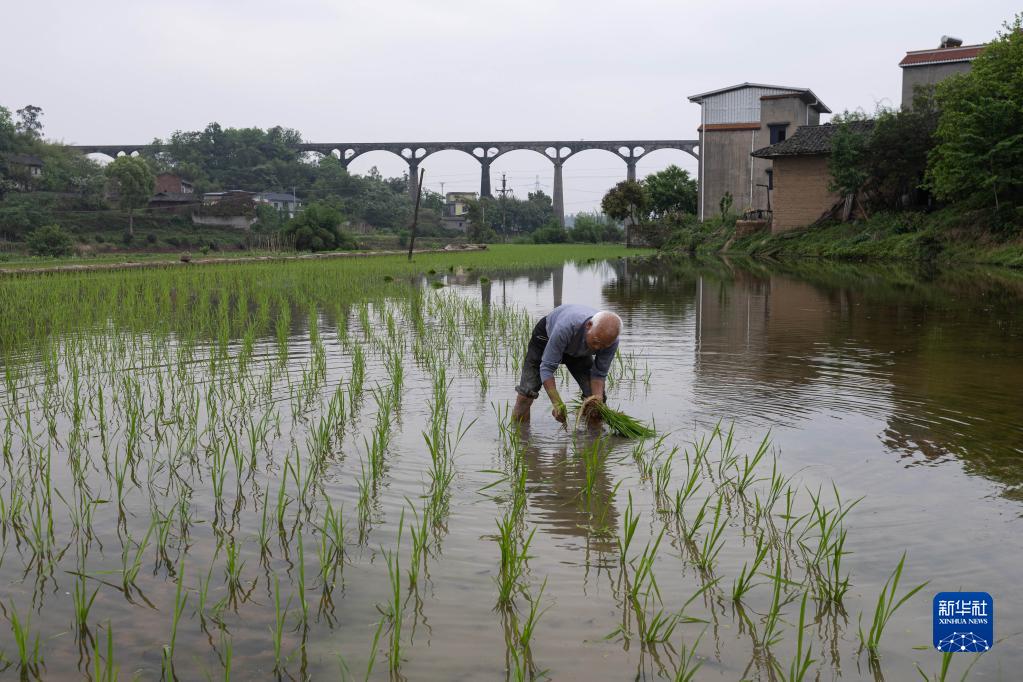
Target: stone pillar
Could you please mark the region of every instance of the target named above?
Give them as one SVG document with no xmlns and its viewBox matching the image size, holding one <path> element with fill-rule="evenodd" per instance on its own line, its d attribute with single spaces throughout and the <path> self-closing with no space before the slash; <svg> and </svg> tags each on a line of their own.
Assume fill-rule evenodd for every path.
<svg viewBox="0 0 1023 682">
<path fill-rule="evenodd" d="M 637 160 L 633 158 L 628 158 L 630 159 L 626 159 L 627 167 L 627 181 L 636 181 L 636 168 Z"/>
<path fill-rule="evenodd" d="M 560 226 L 564 229 L 565 223 L 565 216 L 563 190 L 563 177 L 562 172 L 563 160 L 559 159 L 554 159 L 553 204 L 553 210 Z"/>
<path fill-rule="evenodd" d="M 407 160 L 409 166 L 408 185 L 408 193 L 413 204 L 415 203 L 418 191 L 419 171 L 419 160 L 413 158 Z"/>
<path fill-rule="evenodd" d="M 491 189 L 491 180 L 490 171 L 491 161 L 487 159 L 480 159 L 481 169 L 480 198 L 492 198 Z"/>
</svg>

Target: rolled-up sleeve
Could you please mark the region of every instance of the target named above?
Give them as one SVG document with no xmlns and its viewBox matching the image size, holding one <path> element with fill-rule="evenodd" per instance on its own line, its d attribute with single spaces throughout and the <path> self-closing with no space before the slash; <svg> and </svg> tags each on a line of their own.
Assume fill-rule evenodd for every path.
<svg viewBox="0 0 1023 682">
<path fill-rule="evenodd" d="M 591 377 L 603 378 L 607 377 L 612 362 L 618 347 L 618 341 L 615 341 L 612 345 L 597 352 L 590 373 Z"/>
<path fill-rule="evenodd" d="M 552 378 L 557 370 L 566 347 L 571 337 L 571 326 L 567 324 L 554 324 L 552 328 L 548 328 L 548 341 L 541 358 L 540 369 L 540 375 L 542 383 Z"/>
</svg>

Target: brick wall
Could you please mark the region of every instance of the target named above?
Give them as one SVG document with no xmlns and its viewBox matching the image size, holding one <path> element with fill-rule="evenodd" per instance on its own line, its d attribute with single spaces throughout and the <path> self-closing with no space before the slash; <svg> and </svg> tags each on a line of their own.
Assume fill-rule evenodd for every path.
<svg viewBox="0 0 1023 682">
<path fill-rule="evenodd" d="M 827 189 L 831 178 L 828 168 L 828 155 L 822 155 L 786 158 L 775 158 L 773 162 L 774 173 L 772 199 L 773 218 L 772 225 L 772 233 L 779 233 L 806 226 L 814 222 L 838 201 L 839 196 Z"/>
<path fill-rule="evenodd" d="M 182 193 L 182 188 L 181 179 L 178 175 L 164 173 L 157 175 L 154 189 L 154 193 L 171 193 L 173 194 Z"/>
</svg>

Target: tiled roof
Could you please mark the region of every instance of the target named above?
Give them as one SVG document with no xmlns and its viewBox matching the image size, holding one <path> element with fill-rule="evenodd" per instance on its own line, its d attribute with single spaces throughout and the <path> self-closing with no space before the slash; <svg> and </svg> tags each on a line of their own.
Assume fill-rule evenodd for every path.
<svg viewBox="0 0 1023 682">
<path fill-rule="evenodd" d="M 977 57 L 983 49 L 984 45 L 967 46 L 931 49 L 907 52 L 906 56 L 900 61 L 899 66 L 902 67 L 954 62 L 971 61 Z"/>
<path fill-rule="evenodd" d="M 275 201 L 296 202 L 297 200 L 294 194 L 289 193 L 271 192 L 261 192 L 258 196 L 265 201 Z"/>
<path fill-rule="evenodd" d="M 815 126 L 800 126 L 792 136 L 783 141 L 773 145 L 753 151 L 752 156 L 760 158 L 772 158 L 792 156 L 829 154 L 831 150 L 831 142 L 835 133 L 842 126 L 829 123 Z M 848 124 L 853 131 L 859 133 L 868 133 L 872 130 L 874 125 L 873 121 L 856 121 Z"/>
<path fill-rule="evenodd" d="M 42 159 L 36 156 L 28 154 L 14 153 L 11 153 L 3 155 L 10 163 L 26 166 L 35 166 L 40 167 L 44 165 Z"/>
</svg>

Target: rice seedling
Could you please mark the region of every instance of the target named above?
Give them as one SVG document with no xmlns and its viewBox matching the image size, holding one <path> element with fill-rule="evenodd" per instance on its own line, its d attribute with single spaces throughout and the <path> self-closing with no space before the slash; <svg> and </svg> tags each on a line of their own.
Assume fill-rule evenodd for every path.
<svg viewBox="0 0 1023 682">
<path fill-rule="evenodd" d="M 623 568 L 626 564 L 628 559 L 628 553 L 638 527 L 639 520 L 639 516 L 634 512 L 631 491 L 629 491 L 627 505 L 623 517 L 623 529 L 618 538 L 618 551 L 620 563 Z"/>
<path fill-rule="evenodd" d="M 88 619 L 89 613 L 99 591 L 98 587 L 90 594 L 86 587 L 86 576 L 83 574 L 79 574 L 73 586 L 72 596 L 74 605 L 75 615 L 75 622 L 78 628 L 80 634 L 84 634 L 88 629 Z"/>
<path fill-rule="evenodd" d="M 184 578 L 184 555 L 182 555 L 177 572 L 176 588 L 172 611 L 171 631 L 168 644 L 163 647 L 163 656 L 165 676 L 169 673 L 172 678 L 173 663 L 176 646 L 178 627 L 188 596 L 187 592 L 183 592 Z"/>
<path fill-rule="evenodd" d="M 804 639 L 806 627 L 805 621 L 806 609 L 808 594 L 804 592 L 801 600 L 799 620 L 797 631 L 797 639 L 796 654 L 786 672 L 778 662 L 774 661 L 779 676 L 787 682 L 801 682 L 805 679 L 810 667 L 815 661 L 812 657 L 812 647 L 806 645 Z"/>
<path fill-rule="evenodd" d="M 696 563 L 701 570 L 708 573 L 712 572 L 718 556 L 724 544 L 722 537 L 727 519 L 722 519 L 721 513 L 723 502 L 723 497 L 719 496 L 715 509 L 713 521 L 711 526 L 698 548 Z"/>
<path fill-rule="evenodd" d="M 872 658 L 877 658 L 880 644 L 884 630 L 893 615 L 901 606 L 929 583 L 929 580 L 914 587 L 898 598 L 897 593 L 904 566 L 906 555 L 904 551 L 896 567 L 883 586 L 878 598 L 869 630 L 864 634 L 862 627 L 862 612 L 860 616 L 859 638 L 861 649 L 865 647 Z"/>
<path fill-rule="evenodd" d="M 10 622 L 11 632 L 14 639 L 17 651 L 17 660 L 22 676 L 26 678 L 30 675 L 38 676 L 42 660 L 40 654 L 40 640 L 38 632 L 33 637 L 30 631 L 31 627 L 31 617 L 26 617 L 24 622 L 18 613 L 13 600 L 9 600 L 8 617 Z"/>
<path fill-rule="evenodd" d="M 275 669 L 280 669 L 281 662 L 282 642 L 285 623 L 292 599 L 291 595 L 282 609 L 279 575 L 274 574 L 274 620 L 271 630 L 273 645 Z"/>
<path fill-rule="evenodd" d="M 736 478 L 734 482 L 734 486 L 739 495 L 744 496 L 750 487 L 762 479 L 756 477 L 756 470 L 762 460 L 766 454 L 769 444 L 769 434 L 764 437 L 753 456 L 744 456 L 741 468 L 736 463 Z"/>
<path fill-rule="evenodd" d="M 744 563 L 739 576 L 734 580 L 732 594 L 733 601 L 738 602 L 742 601 L 746 594 L 755 587 L 754 578 L 765 560 L 770 547 L 764 540 L 763 535 L 758 535 L 756 539 L 756 548 L 752 562 L 748 563 Z"/>
<path fill-rule="evenodd" d="M 114 682 L 118 679 L 119 667 L 115 664 L 114 657 L 114 650 L 112 626 L 109 620 L 105 626 L 106 634 L 106 640 L 105 655 L 101 657 L 97 646 L 93 653 L 93 664 L 92 679 L 98 682 Z"/>
<path fill-rule="evenodd" d="M 522 511 L 514 504 L 497 523 L 498 529 L 497 539 L 500 550 L 500 559 L 499 572 L 496 581 L 498 588 L 498 598 L 497 605 L 502 608 L 510 608 L 516 593 L 520 588 L 525 572 L 529 549 L 535 533 L 535 527 L 525 537 L 519 528 Z"/>
<path fill-rule="evenodd" d="M 633 417 L 609 407 L 602 401 L 592 395 L 590 399 L 574 401 L 571 406 L 576 413 L 576 420 L 577 426 L 580 419 L 588 418 L 590 411 L 595 412 L 613 432 L 623 437 L 632 439 L 641 438 L 648 438 L 656 435 L 654 430 Z"/>
<path fill-rule="evenodd" d="M 601 438 L 597 438 L 581 450 L 584 466 L 584 481 L 581 493 L 582 497 L 589 502 L 592 498 L 595 485 L 602 474 L 607 456 L 606 441 Z"/>
<path fill-rule="evenodd" d="M 673 672 L 673 677 L 675 682 L 691 682 L 702 665 L 704 661 L 694 661 L 696 650 L 703 635 L 702 631 L 691 646 L 687 647 L 684 642 L 680 646 L 678 663 Z"/>
<path fill-rule="evenodd" d="M 390 624 L 388 654 L 389 668 L 392 673 L 398 673 L 401 663 L 401 648 L 402 630 L 404 618 L 404 603 L 402 597 L 400 558 L 401 539 L 404 531 L 404 509 L 402 511 L 398 527 L 398 537 L 395 549 L 384 553 L 388 571 L 390 590 L 389 594 L 390 600 L 384 613 Z"/>
</svg>

